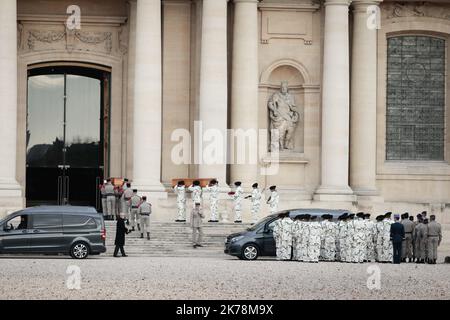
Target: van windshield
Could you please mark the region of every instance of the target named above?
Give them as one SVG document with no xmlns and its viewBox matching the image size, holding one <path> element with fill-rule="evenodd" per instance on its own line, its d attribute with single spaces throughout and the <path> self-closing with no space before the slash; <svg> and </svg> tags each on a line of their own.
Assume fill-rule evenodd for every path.
<svg viewBox="0 0 450 320">
<path fill-rule="evenodd" d="M 1 225 L 6 221 L 7 221 L 14 215 L 18 213 L 19 212 L 14 212 L 1 219 L 0 220 L 0 225 Z"/>
<path fill-rule="evenodd" d="M 247 229 L 247 231 L 253 231 L 259 229 L 261 226 L 266 224 L 269 220 L 273 219 L 273 216 L 269 215 L 260 220 L 256 223 Z"/>
</svg>

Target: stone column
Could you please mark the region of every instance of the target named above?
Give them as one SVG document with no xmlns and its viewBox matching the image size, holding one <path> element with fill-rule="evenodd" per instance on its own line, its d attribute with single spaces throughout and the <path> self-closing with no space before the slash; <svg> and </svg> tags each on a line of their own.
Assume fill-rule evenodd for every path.
<svg viewBox="0 0 450 320">
<path fill-rule="evenodd" d="M 203 0 L 200 73 L 199 115 L 199 119 L 201 126 L 199 133 L 203 132 L 204 137 L 203 141 L 200 135 L 196 142 L 196 162 L 199 163 L 198 178 L 217 178 L 221 186 L 224 186 L 226 181 L 226 153 L 227 143 L 226 139 L 227 119 L 227 0 Z M 208 154 L 214 154 L 218 151 L 223 157 L 213 159 L 208 158 Z"/>
<path fill-rule="evenodd" d="M 253 139 L 254 143 L 247 139 L 239 141 L 235 138 L 233 150 L 235 154 L 234 161 L 230 168 L 231 170 L 231 183 L 238 180 L 242 181 L 245 188 L 249 188 L 258 178 L 257 154 L 258 114 L 258 35 L 257 0 L 234 0 L 233 52 L 232 57 L 231 107 L 231 127 L 236 134 L 245 134 L 249 139 Z M 236 162 L 241 155 L 245 161 L 244 165 Z M 245 145 L 245 149 L 239 149 L 239 143 Z M 256 163 L 249 163 L 252 159 Z M 247 155 L 238 153 L 247 153 Z"/>
<path fill-rule="evenodd" d="M 0 97 L 1 105 L 0 130 L 0 216 L 12 209 L 23 206 L 22 194 L 22 190 L 16 179 L 16 156 L 17 134 L 17 38 L 17 7 L 16 0 L 1 0 L 0 4 Z"/>
<path fill-rule="evenodd" d="M 352 2 L 353 8 L 353 22 L 351 90 L 350 161 L 350 184 L 355 194 L 363 196 L 372 196 L 377 194 L 376 183 L 376 104 L 377 88 L 376 84 L 377 78 L 377 31 L 375 27 L 372 29 L 367 25 L 368 17 L 367 9 L 371 6 L 377 6 L 380 1 L 362 0 L 355 0 Z"/>
<path fill-rule="evenodd" d="M 161 54 L 161 0 L 138 0 L 136 14 L 136 35 L 134 88 L 133 143 L 133 185 L 141 192 L 151 197 L 167 196 L 161 183 L 161 167 L 162 93 Z"/>
<path fill-rule="evenodd" d="M 348 184 L 349 168 L 349 27 L 348 22 L 349 0 L 326 0 L 325 5 L 324 52 L 323 62 L 322 117 L 321 176 L 321 185 L 316 192 L 315 199 L 329 201 L 353 201 L 355 197 Z"/>
</svg>

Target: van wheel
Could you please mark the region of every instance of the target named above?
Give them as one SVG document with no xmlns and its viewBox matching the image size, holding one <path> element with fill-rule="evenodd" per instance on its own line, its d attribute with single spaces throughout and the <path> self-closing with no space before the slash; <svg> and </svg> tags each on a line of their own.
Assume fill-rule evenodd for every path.
<svg viewBox="0 0 450 320">
<path fill-rule="evenodd" d="M 247 260 L 256 260 L 259 254 L 259 251 L 256 245 L 252 244 L 246 244 L 242 250 L 242 254 L 241 255 L 242 259 Z"/>
<path fill-rule="evenodd" d="M 72 258 L 77 259 L 84 259 L 88 257 L 89 253 L 89 249 L 88 245 L 84 242 L 77 242 L 73 244 L 70 250 L 70 254 Z"/>
</svg>

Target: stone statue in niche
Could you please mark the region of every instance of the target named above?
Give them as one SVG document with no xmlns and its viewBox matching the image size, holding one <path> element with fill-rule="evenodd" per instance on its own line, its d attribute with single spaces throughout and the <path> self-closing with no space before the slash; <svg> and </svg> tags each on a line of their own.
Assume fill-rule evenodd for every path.
<svg viewBox="0 0 450 320">
<path fill-rule="evenodd" d="M 295 103 L 294 98 L 289 92 L 287 81 L 283 81 L 279 92 L 275 92 L 268 100 L 268 104 L 270 123 L 270 151 L 275 152 L 287 150 L 290 151 L 294 149 L 295 143 L 295 139 L 294 135 L 300 116 Z"/>
</svg>

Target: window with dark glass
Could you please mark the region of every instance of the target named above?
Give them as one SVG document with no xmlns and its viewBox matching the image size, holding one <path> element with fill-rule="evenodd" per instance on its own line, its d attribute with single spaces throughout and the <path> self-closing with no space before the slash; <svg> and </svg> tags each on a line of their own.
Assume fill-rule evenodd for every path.
<svg viewBox="0 0 450 320">
<path fill-rule="evenodd" d="M 33 226 L 34 229 L 57 230 L 62 229 L 62 216 L 59 214 L 36 214 L 32 216 Z"/>
<path fill-rule="evenodd" d="M 445 123 L 444 119 L 445 107 L 445 51 L 446 44 L 444 39 L 428 36 L 420 36 L 406 35 L 388 38 L 387 61 L 387 71 L 386 154 L 386 160 L 444 160 L 444 135 Z"/>
<path fill-rule="evenodd" d="M 90 217 L 86 216 L 76 215 L 64 215 L 64 228 L 65 230 L 72 229 L 96 229 L 97 225 L 94 219 Z"/>
</svg>

